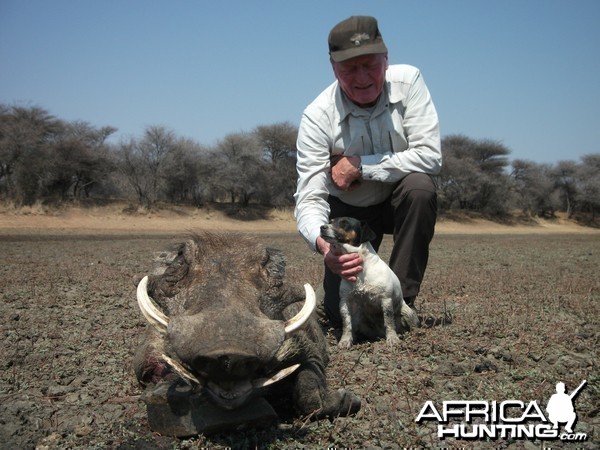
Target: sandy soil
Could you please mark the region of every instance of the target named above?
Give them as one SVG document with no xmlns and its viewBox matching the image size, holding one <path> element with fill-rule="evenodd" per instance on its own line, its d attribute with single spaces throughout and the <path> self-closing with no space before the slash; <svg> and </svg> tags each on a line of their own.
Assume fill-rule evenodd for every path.
<svg viewBox="0 0 600 450">
<path fill-rule="evenodd" d="M 258 233 L 283 232 L 296 232 L 292 211 L 269 211 L 264 218 L 230 217 L 222 212 L 214 209 L 200 209 L 180 207 L 148 212 L 125 212 L 122 204 L 105 207 L 79 208 L 75 207 L 57 210 L 33 209 L 12 210 L 8 208 L 0 208 L 0 234 L 26 234 L 33 233 L 56 234 L 84 233 L 103 234 L 178 233 L 193 230 L 207 230 L 234 231 Z M 529 234 L 548 233 L 571 234 L 600 234 L 600 230 L 579 225 L 571 221 L 560 218 L 553 220 L 531 219 L 525 223 L 517 220 L 507 224 L 497 223 L 478 218 L 461 217 L 460 220 L 451 220 L 443 217 L 437 222 L 436 234 Z"/>
</svg>

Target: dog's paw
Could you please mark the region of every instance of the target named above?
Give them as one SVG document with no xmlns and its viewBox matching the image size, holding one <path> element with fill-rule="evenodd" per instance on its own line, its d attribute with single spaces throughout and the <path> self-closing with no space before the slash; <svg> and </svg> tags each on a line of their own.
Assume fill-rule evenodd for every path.
<svg viewBox="0 0 600 450">
<path fill-rule="evenodd" d="M 347 349 L 351 348 L 352 344 L 352 339 L 350 338 L 346 338 L 342 337 L 338 343 L 338 348 L 341 349 Z"/>
<path fill-rule="evenodd" d="M 395 334 L 388 334 L 386 337 L 386 342 L 388 346 L 388 347 L 392 347 L 398 345 L 400 342 L 401 341 L 397 334 L 393 333 Z"/>
<path fill-rule="evenodd" d="M 405 303 L 402 306 L 402 316 L 401 320 L 402 328 L 407 331 L 416 328 L 420 327 L 420 320 L 415 310 L 410 307 Z"/>
</svg>

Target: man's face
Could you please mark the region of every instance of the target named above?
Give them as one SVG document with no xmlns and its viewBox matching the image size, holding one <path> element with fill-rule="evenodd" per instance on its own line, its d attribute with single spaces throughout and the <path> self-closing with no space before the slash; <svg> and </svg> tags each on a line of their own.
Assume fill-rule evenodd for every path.
<svg viewBox="0 0 600 450">
<path fill-rule="evenodd" d="M 371 54 L 356 57 L 340 62 L 332 62 L 333 70 L 342 90 L 352 102 L 361 107 L 369 107 L 374 105 L 382 91 L 385 79 L 385 73 L 388 67 L 387 54 Z"/>
</svg>

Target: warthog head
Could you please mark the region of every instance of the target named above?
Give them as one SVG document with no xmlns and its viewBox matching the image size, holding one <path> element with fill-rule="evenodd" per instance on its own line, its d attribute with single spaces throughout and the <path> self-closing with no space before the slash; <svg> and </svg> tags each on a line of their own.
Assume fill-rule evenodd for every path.
<svg viewBox="0 0 600 450">
<path fill-rule="evenodd" d="M 284 281 L 284 261 L 280 252 L 264 248 L 251 239 L 238 235 L 219 235 L 207 234 L 189 239 L 168 256 L 162 269 L 152 275 L 144 277 L 138 285 L 137 298 L 140 309 L 155 331 L 151 340 L 152 353 L 146 348 L 136 366 L 137 377 L 143 382 L 155 382 L 164 377 L 165 372 L 175 372 L 188 383 L 203 389 L 218 406 L 227 409 L 237 408 L 245 403 L 254 393 L 294 372 L 304 360 L 294 336 L 303 327 L 315 308 L 315 296 L 311 286 L 288 286 Z"/>
</svg>

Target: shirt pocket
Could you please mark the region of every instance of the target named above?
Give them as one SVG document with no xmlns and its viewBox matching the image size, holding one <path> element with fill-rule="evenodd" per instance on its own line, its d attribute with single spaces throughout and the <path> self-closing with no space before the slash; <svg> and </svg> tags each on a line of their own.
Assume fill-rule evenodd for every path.
<svg viewBox="0 0 600 450">
<path fill-rule="evenodd" d="M 337 139 L 332 149 L 332 156 L 340 155 L 351 156 L 372 154 L 372 147 L 368 137 L 361 134 L 357 134 L 347 139 Z"/>
<path fill-rule="evenodd" d="M 408 147 L 408 140 L 405 134 L 404 126 L 403 113 L 402 108 L 394 108 L 391 112 L 390 116 L 391 122 L 391 126 L 388 131 L 389 143 L 391 144 L 393 152 L 400 152 L 405 151 Z"/>
<path fill-rule="evenodd" d="M 405 151 L 408 147 L 408 142 L 404 134 L 402 134 L 395 130 L 389 130 L 388 133 L 389 139 L 391 146 L 391 151 L 395 153 Z"/>
</svg>

